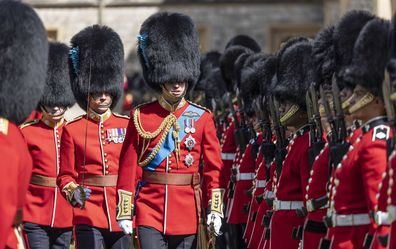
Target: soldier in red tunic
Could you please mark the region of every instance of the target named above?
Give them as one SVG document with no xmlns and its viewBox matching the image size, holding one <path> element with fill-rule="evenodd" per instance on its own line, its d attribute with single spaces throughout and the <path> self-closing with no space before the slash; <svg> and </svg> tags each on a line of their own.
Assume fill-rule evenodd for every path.
<svg viewBox="0 0 396 249">
<path fill-rule="evenodd" d="M 57 185 L 66 199 L 74 206 L 73 213 L 73 223 L 75 227 L 77 248 L 101 248 L 102 244 L 107 248 L 127 248 L 129 239 L 122 232 L 116 223 L 116 186 L 120 154 L 129 118 L 115 114 L 111 110 L 117 103 L 122 92 L 124 55 L 122 42 L 118 35 L 111 29 L 105 26 L 94 25 L 86 28 L 74 36 L 71 41 L 70 58 L 72 90 L 80 107 L 87 110 L 87 114 L 75 119 L 65 125 L 61 139 L 60 162 L 60 171 L 57 178 Z"/>
<path fill-rule="evenodd" d="M 387 196 L 387 211 L 389 214 L 389 221 L 391 225 L 391 229 L 389 234 L 388 243 L 389 249 L 395 249 L 396 247 L 396 186 L 395 182 L 396 180 L 396 176 L 395 172 L 396 170 L 396 151 L 393 146 L 393 151 L 390 153 L 388 167 L 388 183 L 386 184 L 388 188 L 386 192 Z M 391 86 L 391 90 L 390 99 L 394 105 L 396 98 L 395 89 L 396 91 L 396 59 L 392 58 L 388 65 L 388 69 Z M 395 123 L 393 123 L 393 127 L 393 131 Z M 394 144 L 394 140 L 391 142 Z M 385 178 L 382 182 L 384 183 Z"/>
<path fill-rule="evenodd" d="M 146 82 L 158 93 L 158 100 L 138 107 L 133 111 L 122 151 L 117 185 L 118 199 L 117 221 L 126 233 L 132 233 L 132 208 L 136 213 L 136 220 L 140 245 L 142 249 L 172 248 L 195 248 L 198 241 L 202 240 L 205 216 L 202 207 L 208 205 L 209 213 L 207 217 L 208 224 L 213 223 L 213 233 L 219 234 L 223 212 L 222 201 L 224 190 L 220 183 L 220 174 L 223 165 L 220 156 L 220 147 L 212 114 L 205 109 L 185 100 L 186 89 L 197 81 L 199 74 L 199 54 L 198 36 L 195 26 L 190 17 L 177 13 L 162 12 L 153 15 L 144 22 L 140 30 L 138 52 Z M 201 175 L 207 183 L 201 187 L 206 188 L 210 199 L 209 204 L 201 203 L 200 179 Z M 142 181 L 137 190 L 135 182 L 136 170 L 143 169 Z M 199 174 L 199 164 L 203 160 L 203 171 Z M 132 197 L 137 195 L 135 206 Z"/>
<path fill-rule="evenodd" d="M 385 208 L 378 205 L 379 186 L 387 164 L 387 140 L 391 134 L 390 129 L 386 123 L 384 104 L 381 96 L 382 82 L 384 78 L 384 71 L 387 63 L 389 43 L 387 39 L 390 27 L 389 22 L 378 18 L 373 18 L 361 30 L 354 47 L 352 62 L 345 70 L 342 79 L 355 85 L 349 111 L 355 119 L 363 121 L 361 136 L 357 137 L 342 160 L 336 167 L 334 174 L 334 179 L 331 183 L 331 193 L 326 221 L 333 235 L 331 248 L 382 248 L 377 239 L 373 240 L 377 226 L 384 226 L 382 213 Z M 382 41 L 373 43 L 373 39 Z"/>
<path fill-rule="evenodd" d="M 18 1 L 5 0 L 0 2 L 0 18 L 2 22 L 0 29 L 1 36 L 0 41 L 0 62 L 2 66 L 0 72 L 0 127 L 2 140 L 0 154 L 3 163 L 2 167 L 3 177 L 0 186 L 2 193 L 0 197 L 1 206 L 0 239 L 0 248 L 24 248 L 24 241 L 22 235 L 22 212 L 24 205 L 32 167 L 32 161 L 25 141 L 17 125 L 21 124 L 35 108 L 39 101 L 43 91 L 46 76 L 48 57 L 48 47 L 47 34 L 41 21 L 32 8 Z"/>
<path fill-rule="evenodd" d="M 42 118 L 25 123 L 21 127 L 22 132 L 27 142 L 30 154 L 33 160 L 33 170 L 28 191 L 26 203 L 24 210 L 24 230 L 27 236 L 30 249 L 39 248 L 62 248 L 69 247 L 72 234 L 72 208 L 61 195 L 60 191 L 56 185 L 56 177 L 59 171 L 60 147 L 60 140 L 64 124 L 64 114 L 67 108 L 72 106 L 75 102 L 70 83 L 70 79 L 68 67 L 68 59 L 69 49 L 66 45 L 59 43 L 50 43 L 49 54 L 48 72 L 44 92 L 39 104 L 43 114 Z"/>
<path fill-rule="evenodd" d="M 303 225 L 304 219 L 303 215 L 298 213 L 297 210 L 301 209 L 305 204 L 303 200 L 306 193 L 306 186 L 308 183 L 309 174 L 308 151 L 310 145 L 309 128 L 307 125 L 307 118 L 305 98 L 301 97 L 305 95 L 312 80 L 313 75 L 311 54 L 312 50 L 312 45 L 311 41 L 305 38 L 296 38 L 288 41 L 280 51 L 278 56 L 279 64 L 276 76 L 277 80 L 273 86 L 272 92 L 280 102 L 280 121 L 283 126 L 293 128 L 295 131 L 287 147 L 287 154 L 283 161 L 282 168 L 277 165 L 276 175 L 277 181 L 274 189 L 275 199 L 273 205 L 274 212 L 271 221 L 271 228 L 270 248 L 275 249 L 286 248 L 297 249 L 299 245 L 299 241 L 300 237 L 292 231 Z M 297 68 L 296 65 L 302 65 Z"/>
</svg>

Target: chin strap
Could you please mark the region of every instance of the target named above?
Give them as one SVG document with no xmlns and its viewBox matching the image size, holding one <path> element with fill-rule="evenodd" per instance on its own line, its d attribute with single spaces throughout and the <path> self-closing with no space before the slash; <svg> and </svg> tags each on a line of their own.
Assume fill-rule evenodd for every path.
<svg viewBox="0 0 396 249">
<path fill-rule="evenodd" d="M 361 99 L 352 106 L 349 109 L 349 113 L 353 114 L 370 103 L 375 99 L 375 97 L 372 93 L 368 92 L 361 98 Z"/>
<path fill-rule="evenodd" d="M 280 121 L 281 125 L 286 125 L 287 123 L 298 111 L 300 109 L 298 105 L 293 104 L 285 114 L 281 117 L 280 116 Z"/>
</svg>

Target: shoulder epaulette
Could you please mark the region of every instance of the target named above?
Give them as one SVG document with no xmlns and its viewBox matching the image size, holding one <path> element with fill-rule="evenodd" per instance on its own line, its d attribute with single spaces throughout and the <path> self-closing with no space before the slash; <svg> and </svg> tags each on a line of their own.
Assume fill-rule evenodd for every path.
<svg viewBox="0 0 396 249">
<path fill-rule="evenodd" d="M 20 125 L 19 128 L 22 129 L 31 125 L 37 124 L 40 120 L 38 119 L 34 119 L 30 121 L 28 121 Z"/>
<path fill-rule="evenodd" d="M 83 118 L 85 114 L 81 115 L 69 121 L 67 121 L 65 125 L 67 125 L 74 122 L 79 120 Z"/>
<path fill-rule="evenodd" d="M 195 106 L 206 111 L 210 113 L 212 113 L 211 110 L 210 110 L 207 108 L 198 104 L 192 102 L 188 100 L 187 102 L 190 104 Z"/>
<path fill-rule="evenodd" d="M 9 122 L 8 120 L 0 117 L 0 133 L 4 133 L 2 134 L 6 135 L 8 134 L 8 130 Z"/>
<path fill-rule="evenodd" d="M 120 114 L 118 113 L 113 112 L 114 116 L 127 119 L 129 120 L 131 118 L 129 116 Z"/>
<path fill-rule="evenodd" d="M 139 109 L 143 106 L 150 104 L 151 104 L 157 101 L 158 100 L 155 100 L 146 102 L 140 104 L 133 108 L 135 109 Z"/>
</svg>

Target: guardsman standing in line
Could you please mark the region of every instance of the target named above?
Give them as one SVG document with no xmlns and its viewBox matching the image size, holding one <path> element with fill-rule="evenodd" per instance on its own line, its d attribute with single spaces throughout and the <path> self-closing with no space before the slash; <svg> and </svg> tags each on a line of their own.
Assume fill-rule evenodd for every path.
<svg viewBox="0 0 396 249">
<path fill-rule="evenodd" d="M 391 153 L 389 160 L 389 178 L 387 194 L 387 210 L 389 214 L 389 220 L 391 224 L 391 228 L 388 241 L 389 249 L 396 249 L 396 188 L 395 190 L 396 185 L 395 181 L 396 175 L 395 173 L 396 169 L 396 150 L 394 149 Z M 394 106 L 396 99 L 395 89 L 396 91 L 396 59 L 392 58 L 388 65 L 389 77 L 390 78 L 392 93 L 391 91 L 390 100 Z M 395 120 L 390 120 L 395 126 Z"/>
<path fill-rule="evenodd" d="M 260 156 L 262 157 L 262 161 L 257 161 L 256 164 L 260 162 L 259 168 L 256 175 L 254 197 L 252 200 L 251 212 L 253 212 L 251 221 L 251 232 L 249 236 L 247 233 L 247 242 L 248 248 L 258 248 L 263 234 L 264 228 L 262 224 L 262 220 L 268 208 L 264 195 L 269 191 L 266 187 L 270 178 L 270 165 L 274 155 L 274 148 L 268 105 L 267 106 L 269 89 L 271 84 L 272 78 L 276 71 L 277 61 L 277 56 L 271 55 L 264 61 L 253 65 L 252 70 L 253 70 L 252 79 L 259 86 L 259 90 L 255 90 L 260 94 L 256 100 L 260 102 L 262 110 L 261 123 L 263 135 L 263 142 L 260 148 Z M 256 205 L 256 210 L 252 209 Z"/>
<path fill-rule="evenodd" d="M 23 122 L 37 105 L 42 95 L 46 77 L 48 57 L 48 47 L 47 34 L 41 20 L 32 8 L 18 1 L 6 0 L 0 2 L 0 18 L 3 22 L 0 26 L 0 62 L 2 66 L 0 72 L 0 127 L 2 139 L 2 147 L 8 145 L 8 149 L 0 149 L 0 155 L 4 164 L 1 169 L 7 172 L 3 177 L 0 188 L 7 193 L 0 195 L 1 208 L 1 212 L 0 233 L 0 248 L 4 248 L 5 244 L 9 248 L 24 248 L 24 242 L 22 234 L 22 212 L 24 205 L 32 167 L 32 161 L 25 141 L 22 134 L 17 126 Z"/>
<path fill-rule="evenodd" d="M 61 43 L 50 43 L 49 52 L 48 71 L 44 93 L 40 101 L 39 105 L 43 115 L 40 120 L 34 120 L 26 123 L 21 126 L 21 130 L 27 142 L 30 154 L 33 160 L 33 170 L 27 195 L 26 204 L 24 210 L 24 230 L 27 236 L 29 247 L 30 249 L 67 248 L 69 247 L 72 235 L 72 208 L 62 196 L 56 185 L 56 177 L 59 171 L 60 157 L 60 140 L 65 121 L 64 118 L 65 111 L 75 103 L 74 96 L 71 89 L 68 65 L 69 47 Z"/>
<path fill-rule="evenodd" d="M 205 109 L 184 99 L 188 87 L 192 87 L 198 79 L 200 58 L 197 29 L 190 17 L 179 13 L 161 12 L 150 16 L 142 25 L 138 39 L 138 52 L 146 82 L 158 95 L 157 101 L 137 107 L 132 114 L 121 156 L 119 175 L 117 184 L 118 198 L 117 221 L 126 233 L 132 233 L 132 209 L 136 210 L 136 220 L 140 245 L 142 249 L 174 248 L 196 248 L 198 240 L 199 247 L 203 245 L 205 225 L 200 193 L 200 180 L 201 176 L 205 179 L 207 192 L 210 197 L 207 223 L 212 225 L 212 233 L 219 234 L 223 212 L 222 201 L 224 190 L 220 183 L 220 174 L 223 166 L 220 156 L 220 147 L 212 114 Z M 135 174 L 139 168 L 143 169 L 142 182 L 138 192 L 135 188 Z M 199 174 L 199 166 L 202 159 L 204 165 L 202 174 Z M 133 205 L 133 196 L 137 193 L 136 206 Z"/>
<path fill-rule="evenodd" d="M 299 238 L 293 231 L 298 227 L 302 226 L 304 222 L 304 217 L 296 212 L 305 205 L 303 201 L 306 193 L 306 186 L 308 183 L 309 174 L 308 151 L 310 144 L 308 120 L 307 118 L 305 98 L 301 98 L 306 94 L 309 85 L 313 79 L 311 52 L 312 52 L 312 42 L 305 38 L 295 38 L 286 43 L 278 56 L 279 61 L 277 75 L 277 81 L 274 82 L 272 92 L 280 103 L 280 120 L 282 125 L 294 128 L 295 132 L 287 148 L 287 154 L 283 162 L 282 169 L 276 171 L 277 179 L 274 191 L 275 197 L 273 208 L 274 212 L 271 221 L 270 249 L 279 249 L 284 248 L 297 249 L 299 245 Z M 297 68 L 296 65 L 302 65 Z"/>
<path fill-rule="evenodd" d="M 77 248 L 101 248 L 102 244 L 107 248 L 127 248 L 130 239 L 122 233 L 116 222 L 116 184 L 118 175 L 119 159 L 129 118 L 116 114 L 111 111 L 118 101 L 122 92 L 124 51 L 120 37 L 110 27 L 95 25 L 88 27 L 81 31 L 72 38 L 69 61 L 73 92 L 80 107 L 87 110 L 87 114 L 67 123 L 63 129 L 60 154 L 61 158 L 60 171 L 57 178 L 57 184 L 65 197 L 74 208 L 73 213 L 73 224 L 75 228 Z"/>
<path fill-rule="evenodd" d="M 337 249 L 342 248 L 380 248 L 377 240 L 373 241 L 373 237 L 377 226 L 382 225 L 377 216 L 379 210 L 377 194 L 379 193 L 382 176 L 385 171 L 387 163 L 386 141 L 391 134 L 385 115 L 384 103 L 381 97 L 382 82 L 386 65 L 388 61 L 388 50 L 389 46 L 387 37 L 390 30 L 390 22 L 375 18 L 368 22 L 361 31 L 354 47 L 352 62 L 344 71 L 343 80 L 355 86 L 350 104 L 349 112 L 356 119 L 362 120 L 362 133 L 353 143 L 334 171 L 330 189 L 331 193 L 326 222 L 331 231 L 332 237 L 331 248 Z"/>
</svg>

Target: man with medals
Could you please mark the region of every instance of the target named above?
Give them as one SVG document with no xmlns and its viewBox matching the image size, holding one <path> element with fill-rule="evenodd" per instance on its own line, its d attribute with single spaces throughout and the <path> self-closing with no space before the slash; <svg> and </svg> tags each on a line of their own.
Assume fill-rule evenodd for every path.
<svg viewBox="0 0 396 249">
<path fill-rule="evenodd" d="M 70 78 L 68 68 L 68 59 L 69 49 L 66 45 L 59 43 L 50 43 L 48 71 L 44 93 L 39 104 L 43 114 L 40 120 L 34 120 L 23 124 L 20 128 L 27 142 L 29 150 L 33 160 L 33 170 L 28 191 L 26 204 L 24 210 L 24 230 L 27 236 L 30 249 L 38 248 L 60 248 L 69 247 L 72 234 L 72 209 L 61 195 L 60 191 L 56 185 L 56 177 L 59 171 L 60 147 L 60 140 L 64 124 L 64 115 L 67 108 L 72 106 L 75 102 L 70 83 Z"/>
<path fill-rule="evenodd" d="M 102 244 L 107 248 L 127 248 L 129 239 L 117 225 L 115 217 L 116 211 L 116 186 L 120 154 L 129 118 L 115 114 L 111 110 L 117 103 L 122 92 L 124 55 L 122 42 L 118 34 L 108 27 L 95 25 L 86 28 L 74 36 L 71 41 L 72 46 L 69 53 L 69 59 L 72 90 L 80 107 L 86 110 L 87 114 L 77 118 L 64 126 L 61 139 L 60 160 L 60 171 L 57 178 L 57 185 L 66 199 L 73 207 L 73 223 L 75 227 L 77 248 L 90 248 L 94 249 L 101 248 Z"/>
<path fill-rule="evenodd" d="M 310 145 L 309 132 L 305 99 L 300 96 L 305 96 L 309 85 L 313 81 L 312 61 L 311 57 L 312 47 L 312 42 L 305 38 L 295 38 L 288 41 L 281 49 L 278 54 L 279 63 L 275 81 L 273 85 L 272 93 L 280 103 L 280 124 L 295 131 L 286 149 L 287 153 L 281 165 L 277 164 L 274 185 L 274 191 L 275 199 L 273 202 L 273 213 L 270 228 L 270 248 L 275 249 L 285 248 L 296 249 L 299 247 L 300 234 L 296 231 L 304 224 L 304 214 L 297 212 L 305 205 L 303 200 L 306 193 L 306 186 L 308 183 L 309 174 L 308 151 Z M 299 68 L 294 65 L 301 65 Z"/>
<path fill-rule="evenodd" d="M 38 16 L 31 7 L 19 1 L 5 0 L 0 2 L 0 18 L 2 22 L 0 29 L 0 63 L 2 67 L 0 71 L 0 147 L 1 169 L 3 178 L 0 184 L 0 215 L 0 248 L 26 248 L 22 232 L 23 211 L 32 168 L 32 160 L 25 141 L 21 132 L 17 125 L 22 124 L 37 105 L 43 92 L 47 70 L 48 56 L 48 38 L 43 24 Z"/>
<path fill-rule="evenodd" d="M 380 184 L 387 165 L 387 139 L 392 135 L 387 122 L 381 91 L 385 68 L 388 61 L 388 54 L 389 43 L 387 38 L 390 27 L 389 22 L 378 18 L 371 18 L 361 30 L 354 46 L 353 55 L 351 63 L 344 71 L 342 75 L 343 80 L 355 86 L 350 103 L 349 113 L 355 118 L 362 121 L 361 133 L 352 143 L 348 151 L 334 170 L 332 182 L 331 180 L 329 207 L 327 214 L 326 223 L 332 235 L 331 248 L 385 248 L 378 239 L 373 240 L 374 236 L 378 237 L 379 234 L 375 234 L 376 228 L 384 226 L 387 219 L 383 219 L 382 213 L 386 210 L 386 205 L 379 205 L 378 194 L 380 190 Z M 381 43 L 373 43 L 373 38 Z"/>
<path fill-rule="evenodd" d="M 220 147 L 212 114 L 205 109 L 184 99 L 188 87 L 192 86 L 198 79 L 200 58 L 197 29 L 189 16 L 177 13 L 160 12 L 151 16 L 142 25 L 138 39 L 138 52 L 146 82 L 159 95 L 157 101 L 139 106 L 133 111 L 121 155 L 119 174 L 117 185 L 118 200 L 117 207 L 117 218 L 119 226 L 128 234 L 132 234 L 132 213 L 136 212 L 136 226 L 138 230 L 138 237 L 141 249 L 176 248 L 196 248 L 197 244 L 203 248 L 206 239 L 204 233 L 206 225 L 203 223 L 206 217 L 202 209 L 208 207 L 207 223 L 214 234 L 219 234 L 223 213 L 223 206 L 222 202 L 224 189 L 220 184 L 220 173 L 223 166 L 220 156 Z M 201 202 L 200 177 L 205 179 L 206 184 L 201 187 L 207 189 L 209 204 Z M 135 180 L 136 172 L 139 168 L 143 169 L 142 182 L 136 187 Z M 199 174 L 199 165 L 203 159 L 204 169 Z M 132 197 L 136 195 L 136 205 Z"/>
</svg>

